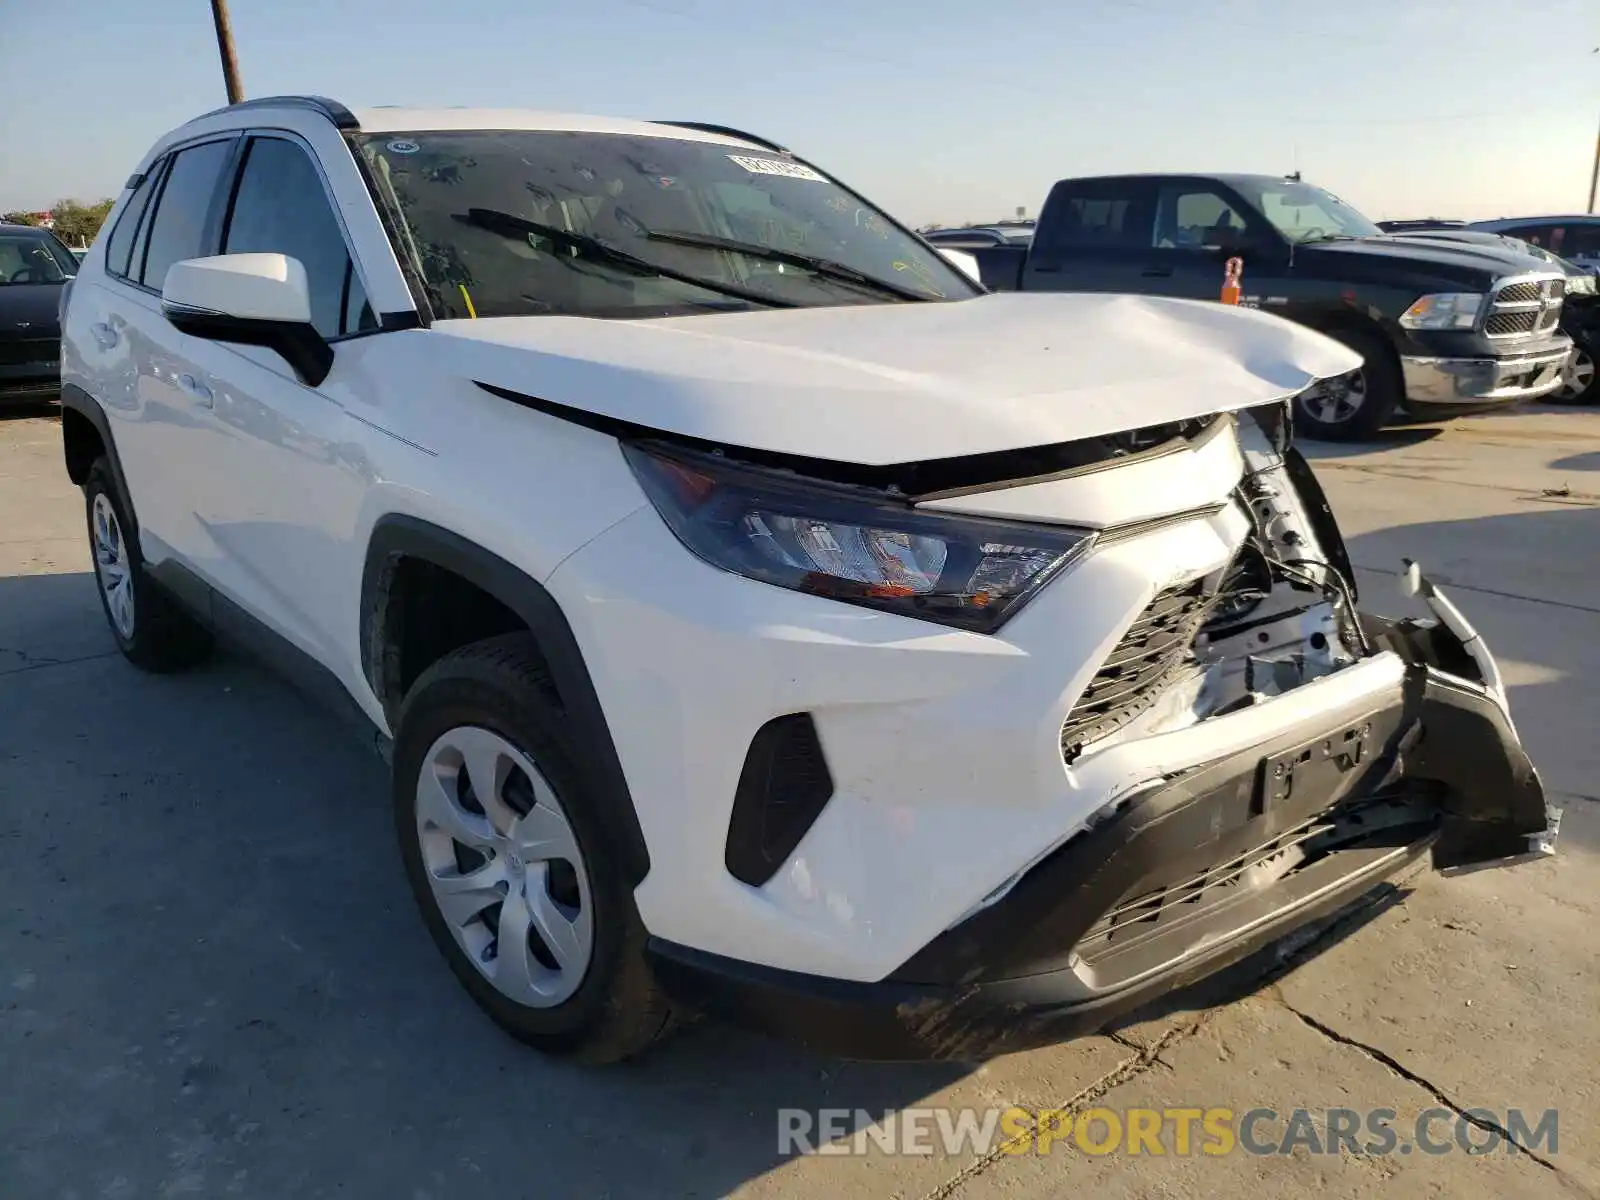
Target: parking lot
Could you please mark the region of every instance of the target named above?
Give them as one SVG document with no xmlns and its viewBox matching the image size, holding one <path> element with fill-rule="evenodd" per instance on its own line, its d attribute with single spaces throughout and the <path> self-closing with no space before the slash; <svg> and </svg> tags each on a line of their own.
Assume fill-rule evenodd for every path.
<svg viewBox="0 0 1600 1200">
<path fill-rule="evenodd" d="M 1276 1195 L 1359 1196 L 1385 1181 L 1405 1195 L 1600 1196 L 1600 1082 L 1600 738 L 1600 412 L 1539 407 L 1394 430 L 1369 447 L 1308 448 L 1341 519 L 1369 609 L 1405 611 L 1391 576 L 1404 554 L 1421 560 L 1500 655 L 1521 735 L 1565 812 L 1560 855 L 1537 865 L 1447 879 L 1421 872 L 1382 889 L 1341 919 L 1100 1036 L 975 1066 L 846 1064 L 704 1021 L 640 1062 L 599 1072 L 552 1064 L 510 1042 L 473 1008 L 429 945 L 396 862 L 382 765 L 341 727 L 258 667 L 230 657 L 175 678 L 139 675 L 113 650 L 90 573 L 81 500 L 61 469 L 59 425 L 47 413 L 0 418 L 0 1057 L 0 1197 L 301 1196 L 689 1196 L 808 1197 L 1189 1196 L 1270 1187 Z M 1051 1154 L 779 1157 L 777 1110 L 1006 1107 L 1395 1108 L 1403 1122 L 1422 1109 L 1559 1111 L 1559 1145 L 1526 1153 L 1093 1156 L 1064 1143 Z"/>
</svg>

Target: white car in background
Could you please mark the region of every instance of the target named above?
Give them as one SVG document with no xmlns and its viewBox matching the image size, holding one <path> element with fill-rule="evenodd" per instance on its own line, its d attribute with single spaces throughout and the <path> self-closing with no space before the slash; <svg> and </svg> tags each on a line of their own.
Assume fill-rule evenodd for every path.
<svg viewBox="0 0 1600 1200">
<path fill-rule="evenodd" d="M 1314 476 L 1290 443 L 1289 400 L 1358 360 L 1331 339 L 1263 313 L 1181 300 L 1095 295 L 989 295 L 870 202 L 782 146 L 722 127 L 498 110 L 367 109 L 289 96 L 224 107 L 165 134 L 141 160 L 65 299 L 62 426 L 67 471 L 83 488 L 95 570 L 113 637 L 137 667 L 170 672 L 200 660 L 218 634 L 250 642 L 341 701 L 389 758 L 399 854 L 430 935 L 467 992 L 506 1030 L 546 1052 L 610 1061 L 643 1049 L 686 1007 L 704 1006 L 857 1057 L 972 1057 L 1084 1030 L 1332 910 L 1431 848 L 1439 865 L 1500 861 L 1542 847 L 1550 820 L 1536 772 L 1520 747 L 1494 660 L 1456 611 L 1417 577 L 1440 620 L 1399 623 L 1357 612 L 1354 576 Z"/>
</svg>

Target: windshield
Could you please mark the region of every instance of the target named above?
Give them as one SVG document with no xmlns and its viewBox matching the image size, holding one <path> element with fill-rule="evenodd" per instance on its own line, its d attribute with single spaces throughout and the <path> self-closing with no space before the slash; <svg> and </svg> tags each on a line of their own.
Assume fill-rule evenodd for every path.
<svg viewBox="0 0 1600 1200">
<path fill-rule="evenodd" d="M 1380 235 L 1382 231 L 1376 224 L 1329 192 L 1311 185 L 1289 181 L 1249 180 L 1240 182 L 1240 190 L 1278 230 L 1289 241 L 1296 243 L 1343 237 L 1367 237 Z"/>
<path fill-rule="evenodd" d="M 0 233 L 0 285 L 47 284 L 60 283 L 77 273 L 76 260 L 49 235 Z"/>
<path fill-rule="evenodd" d="M 391 133 L 359 137 L 359 150 L 404 217 L 399 253 L 417 263 L 438 317 L 564 314 L 600 317 L 646 317 L 718 311 L 967 298 L 979 292 L 964 275 L 866 201 L 790 157 L 767 151 L 671 137 L 543 130 Z"/>
</svg>

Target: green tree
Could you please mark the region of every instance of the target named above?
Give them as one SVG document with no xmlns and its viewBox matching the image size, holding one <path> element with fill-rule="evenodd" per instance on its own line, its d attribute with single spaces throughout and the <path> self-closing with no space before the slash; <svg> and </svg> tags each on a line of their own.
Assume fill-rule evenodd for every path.
<svg viewBox="0 0 1600 1200">
<path fill-rule="evenodd" d="M 15 211 L 0 215 L 0 223 L 23 225 L 36 227 L 41 224 L 41 219 L 37 214 L 30 212 Z"/>
<path fill-rule="evenodd" d="M 108 198 L 94 203 L 84 204 L 74 200 L 64 199 L 57 202 L 52 213 L 54 234 L 70 246 L 87 245 L 93 241 L 114 205 L 114 199 Z"/>
</svg>

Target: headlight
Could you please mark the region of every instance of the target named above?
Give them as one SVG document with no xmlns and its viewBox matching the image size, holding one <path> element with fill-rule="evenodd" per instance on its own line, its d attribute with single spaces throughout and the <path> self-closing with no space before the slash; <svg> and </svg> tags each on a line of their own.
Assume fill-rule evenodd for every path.
<svg viewBox="0 0 1600 1200">
<path fill-rule="evenodd" d="M 1415 301 L 1400 318 L 1399 323 L 1404 327 L 1414 329 L 1469 329 L 1473 327 L 1485 297 L 1483 293 L 1445 293 L 1426 295 Z"/>
<path fill-rule="evenodd" d="M 980 632 L 994 632 L 1049 580 L 1091 544 L 1093 531 L 923 512 L 865 489 L 830 484 L 655 445 L 626 444 L 623 448 L 628 462 L 663 520 L 687 549 L 711 565 L 751 579 L 854 604 Z"/>
<path fill-rule="evenodd" d="M 1597 293 L 1597 284 L 1596 277 L 1592 275 L 1569 275 L 1566 281 L 1565 294 L 1570 295 L 1593 295 Z"/>
</svg>

